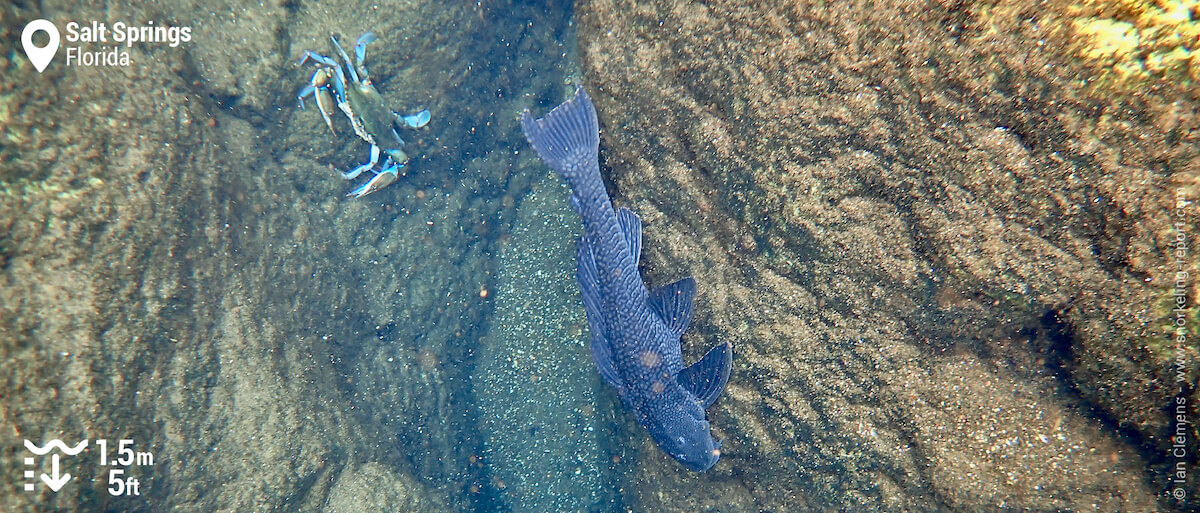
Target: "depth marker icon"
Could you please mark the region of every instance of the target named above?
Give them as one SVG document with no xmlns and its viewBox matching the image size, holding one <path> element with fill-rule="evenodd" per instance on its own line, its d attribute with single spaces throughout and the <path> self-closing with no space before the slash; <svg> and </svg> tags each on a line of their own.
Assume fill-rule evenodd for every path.
<svg viewBox="0 0 1200 513">
<path fill-rule="evenodd" d="M 88 440 L 84 440 L 71 449 L 59 439 L 52 440 L 43 447 L 38 447 L 26 438 L 23 445 L 36 456 L 44 456 L 56 448 L 67 456 L 75 456 L 84 450 L 88 444 Z M 54 492 L 58 491 L 69 482 L 72 476 L 65 473 L 60 475 L 60 456 L 56 454 L 51 454 L 51 474 L 43 473 L 39 478 Z M 27 467 L 35 465 L 35 459 L 31 457 L 25 457 L 24 462 Z M 24 473 L 25 479 L 33 479 L 35 471 L 27 469 Z M 27 482 L 23 488 L 27 491 L 33 491 L 36 484 Z"/>
</svg>

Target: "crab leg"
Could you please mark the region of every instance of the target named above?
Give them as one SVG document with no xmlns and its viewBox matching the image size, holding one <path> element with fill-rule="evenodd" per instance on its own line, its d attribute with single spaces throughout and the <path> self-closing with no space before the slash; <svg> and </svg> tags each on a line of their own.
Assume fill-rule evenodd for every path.
<svg viewBox="0 0 1200 513">
<path fill-rule="evenodd" d="M 355 66 L 351 65 L 352 62 L 349 57 L 337 41 L 335 36 L 331 35 L 330 39 L 337 50 L 347 64 L 346 66 L 350 73 L 351 78 L 354 84 L 358 84 L 360 82 L 360 78 L 355 70 Z M 341 73 L 339 67 L 339 76 Z"/>
<path fill-rule="evenodd" d="M 334 85 L 338 94 L 338 98 L 345 98 L 344 87 L 345 81 L 345 77 L 340 65 L 336 61 L 329 57 L 317 53 L 310 50 L 306 50 L 297 65 L 302 65 L 310 60 L 315 62 L 332 70 L 335 75 Z M 300 92 L 301 97 L 305 96 L 306 88 Z M 344 51 L 341 56 L 346 57 Z M 301 101 L 301 106 L 303 109 L 303 104 Z"/>
<path fill-rule="evenodd" d="M 301 89 L 297 96 L 299 103 L 299 108 L 303 110 L 305 108 L 304 103 L 304 98 L 310 95 L 313 95 L 316 89 L 317 88 L 310 84 Z"/>
<path fill-rule="evenodd" d="M 380 148 L 376 145 L 372 144 L 369 162 L 359 166 L 353 170 L 343 173 L 343 177 L 348 180 L 354 179 L 362 173 L 374 167 L 378 162 L 380 154 Z"/>
<path fill-rule="evenodd" d="M 334 67 L 338 67 L 337 62 L 330 58 L 317 53 L 310 50 L 306 50 L 297 65 L 302 65 L 311 60 L 312 60 L 324 65 Z"/>
<path fill-rule="evenodd" d="M 398 172 L 404 165 L 389 160 L 386 167 L 377 173 L 371 180 L 347 194 L 356 198 L 360 198 L 377 191 L 389 185 L 397 180 L 398 176 Z"/>
</svg>

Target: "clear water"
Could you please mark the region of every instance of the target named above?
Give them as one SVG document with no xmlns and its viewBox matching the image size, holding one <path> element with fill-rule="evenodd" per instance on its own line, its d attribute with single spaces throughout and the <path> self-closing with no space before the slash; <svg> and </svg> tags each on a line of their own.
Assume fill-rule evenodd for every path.
<svg viewBox="0 0 1200 513">
<path fill-rule="evenodd" d="M 955 7 L 906 40 L 895 27 L 922 13 L 850 5 L 816 6 L 801 15 L 769 4 L 759 14 L 682 3 L 663 16 L 631 3 L 604 38 L 636 44 L 579 50 L 571 2 L 403 2 L 124 4 L 13 3 L 0 10 L 0 29 L 14 45 L 0 59 L 0 355 L 1 511 L 468 511 L 539 512 L 856 510 L 868 511 L 1162 509 L 1189 507 L 1158 492 L 1175 460 L 1160 448 L 1160 408 L 1148 406 L 1163 355 L 1187 371 L 1195 347 L 1138 341 L 1133 325 L 1158 326 L 1164 296 L 1153 244 L 1169 228 L 1140 201 L 1172 186 L 1195 197 L 1180 163 L 1194 162 L 1195 99 L 1151 96 L 1150 106 L 1088 96 L 1087 77 L 996 64 L 999 54 L 1041 58 L 1039 39 L 1037 16 L 986 5 Z M 652 104 L 601 104 L 606 178 L 623 206 L 637 206 L 648 228 L 642 270 L 652 287 L 693 272 L 701 282 L 696 319 L 684 342 L 688 362 L 719 341 L 735 342 L 735 375 L 713 421 L 726 450 L 716 469 L 695 475 L 661 454 L 596 374 L 587 350 L 588 330 L 574 277 L 578 216 L 567 206 L 568 189 L 533 155 L 516 121 L 524 109 L 544 114 L 585 81 L 585 63 L 608 74 L 645 69 L 654 92 L 612 88 L 594 97 Z M 312 101 L 301 111 L 295 99 L 316 68 L 298 62 L 305 49 L 333 56 L 329 33 L 349 44 L 365 30 L 377 33 L 364 62 L 387 107 L 402 113 L 430 110 L 428 127 L 399 130 L 411 159 L 395 184 L 362 199 L 344 197 L 370 174 L 349 183 L 338 174 L 365 161 L 369 149 L 337 111 L 330 131 Z M 192 38 L 178 46 L 67 41 L 68 22 L 190 27 Z M 43 72 L 35 71 L 19 46 L 24 26 L 46 17 L 63 33 L 63 47 Z M 130 54 L 130 66 L 69 64 L 70 49 Z M 90 444 L 79 455 L 37 455 L 28 448 L 56 441 Z M 705 39 L 705 22 L 740 19 L 733 32 Z M 56 492 L 40 477 L 73 476 Z M 1195 456 L 1183 462 L 1194 484 Z"/>
</svg>

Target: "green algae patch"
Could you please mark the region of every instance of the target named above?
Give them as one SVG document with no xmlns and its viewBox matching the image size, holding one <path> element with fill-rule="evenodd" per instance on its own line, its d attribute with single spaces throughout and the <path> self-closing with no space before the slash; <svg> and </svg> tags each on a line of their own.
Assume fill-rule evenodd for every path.
<svg viewBox="0 0 1200 513">
<path fill-rule="evenodd" d="M 1090 0 L 1068 7 L 1068 14 L 1073 17 L 1072 30 L 1077 40 L 1075 54 L 1097 70 L 1097 85 L 1107 85 L 1119 90 L 1134 89 L 1156 80 L 1165 80 L 1188 86 L 1200 82 L 1200 57 L 1197 53 L 1197 45 L 1200 41 L 1200 24 L 1195 17 L 1199 3 L 1195 0 Z"/>
</svg>

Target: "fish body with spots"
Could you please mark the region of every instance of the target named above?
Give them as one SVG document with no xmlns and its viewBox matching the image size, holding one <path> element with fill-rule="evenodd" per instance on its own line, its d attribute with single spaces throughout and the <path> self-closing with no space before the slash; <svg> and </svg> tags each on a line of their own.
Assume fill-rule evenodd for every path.
<svg viewBox="0 0 1200 513">
<path fill-rule="evenodd" d="M 614 209 L 602 180 L 598 160 L 599 132 L 595 109 L 585 90 L 578 86 L 575 97 L 558 106 L 542 118 L 536 119 L 526 110 L 521 119 L 524 134 L 545 163 L 563 177 L 572 189 L 571 206 L 582 217 L 585 230 L 578 243 L 576 274 L 591 333 L 590 350 L 598 371 L 607 384 L 615 388 L 624 404 L 662 450 L 689 469 L 702 473 L 715 465 L 720 455 L 720 442 L 712 437 L 705 411 L 722 393 L 731 369 L 732 351 L 728 342 L 711 349 L 700 361 L 685 367 L 679 342 L 691 319 L 696 283 L 691 277 L 648 290 L 637 269 L 641 246 L 641 222 L 637 215 L 628 209 Z"/>
</svg>

